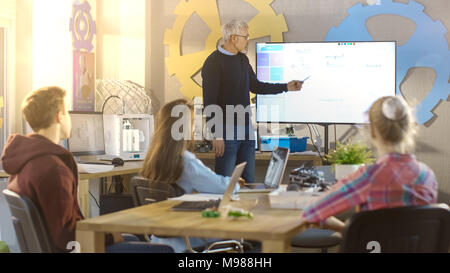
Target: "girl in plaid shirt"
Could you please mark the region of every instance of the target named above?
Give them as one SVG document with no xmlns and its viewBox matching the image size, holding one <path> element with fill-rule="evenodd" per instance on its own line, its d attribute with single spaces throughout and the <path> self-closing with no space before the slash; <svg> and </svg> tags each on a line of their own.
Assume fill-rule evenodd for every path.
<svg viewBox="0 0 450 273">
<path fill-rule="evenodd" d="M 426 165 L 416 160 L 413 154 L 408 153 L 414 145 L 414 121 L 410 109 L 404 100 L 399 97 L 384 97 L 377 100 L 369 109 L 370 131 L 371 139 L 379 155 L 378 160 L 372 166 L 363 166 L 353 173 L 338 181 L 330 190 L 328 194 L 307 208 L 303 213 L 303 218 L 309 223 L 319 224 L 323 227 L 342 232 L 345 224 L 333 216 L 356 207 L 363 211 L 406 206 L 426 205 L 437 202 L 437 182 L 433 171 Z"/>
</svg>

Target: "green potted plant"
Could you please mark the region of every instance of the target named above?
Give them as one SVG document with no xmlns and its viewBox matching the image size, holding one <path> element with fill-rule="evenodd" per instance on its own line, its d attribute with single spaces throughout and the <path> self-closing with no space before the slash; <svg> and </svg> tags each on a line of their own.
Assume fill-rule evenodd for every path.
<svg viewBox="0 0 450 273">
<path fill-rule="evenodd" d="M 10 250 L 8 246 L 5 242 L 1 241 L 0 242 L 0 253 L 10 253 Z"/>
<path fill-rule="evenodd" d="M 336 149 L 327 155 L 328 162 L 332 164 L 335 174 L 335 178 L 338 180 L 357 170 L 360 166 L 373 163 L 375 160 L 372 151 L 368 146 L 361 143 L 352 143 L 349 141 L 345 144 L 337 143 Z"/>
</svg>

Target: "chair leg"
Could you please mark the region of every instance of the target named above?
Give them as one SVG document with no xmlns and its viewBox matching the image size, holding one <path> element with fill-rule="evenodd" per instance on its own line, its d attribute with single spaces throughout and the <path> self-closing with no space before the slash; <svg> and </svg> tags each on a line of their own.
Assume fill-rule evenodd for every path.
<svg viewBox="0 0 450 273">
<path fill-rule="evenodd" d="M 186 249 L 191 253 L 199 253 L 193 249 L 190 243 L 189 237 L 187 236 L 184 237 L 184 238 L 186 246 Z"/>
<path fill-rule="evenodd" d="M 227 240 L 229 241 L 224 241 L 216 242 L 210 245 L 204 252 L 205 253 L 211 253 L 226 252 L 234 250 L 239 252 L 237 253 L 244 253 L 244 250 L 242 245 L 241 242 L 240 242 L 236 240 Z M 217 249 L 213 249 L 214 247 L 219 246 L 225 246 L 228 245 L 230 246 L 222 248 Z"/>
<path fill-rule="evenodd" d="M 202 252 L 203 253 L 216 253 L 232 251 L 234 250 L 239 252 L 237 253 L 244 253 L 243 245 L 239 241 L 233 240 L 230 240 L 226 241 L 221 241 L 212 243 L 207 249 Z M 189 237 L 185 236 L 187 237 L 184 237 L 185 242 L 187 251 L 191 253 L 201 253 L 199 252 L 194 250 L 191 245 L 189 239 Z M 214 247 L 221 246 L 225 246 L 228 245 L 228 247 L 213 249 Z"/>
</svg>

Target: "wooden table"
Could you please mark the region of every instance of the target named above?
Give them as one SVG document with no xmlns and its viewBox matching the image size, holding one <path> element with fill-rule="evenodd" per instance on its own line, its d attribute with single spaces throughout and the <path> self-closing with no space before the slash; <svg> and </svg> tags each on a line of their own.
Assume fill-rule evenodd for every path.
<svg viewBox="0 0 450 273">
<path fill-rule="evenodd" d="M 91 173 L 79 173 L 78 197 L 80 208 L 85 218 L 89 218 L 90 207 L 89 200 L 90 200 L 89 195 L 89 180 L 100 178 L 106 178 L 115 176 L 126 175 L 137 173 L 139 173 L 142 167 L 143 161 L 128 161 L 130 162 L 125 162 L 124 166 L 120 166 L 116 167 L 112 170 L 107 172 Z"/>
<path fill-rule="evenodd" d="M 78 182 L 78 203 L 83 214 L 87 219 L 89 216 L 90 209 L 89 200 L 89 180 L 100 178 L 106 178 L 115 176 L 126 175 L 130 174 L 139 173 L 142 167 L 143 161 L 131 161 L 127 162 L 126 161 L 124 166 L 116 167 L 112 170 L 107 172 L 89 173 L 79 173 Z M 5 173 L 4 171 L 0 171 L 0 178 L 9 178 L 9 174 Z M 87 157 L 83 160 L 92 160 L 93 157 Z"/>
<path fill-rule="evenodd" d="M 127 175 L 137 173 L 139 173 L 144 161 L 127 161 L 124 166 L 116 167 L 112 171 L 87 174 L 89 173 L 79 173 L 79 179 L 78 196 L 79 204 L 84 216 L 88 219 L 90 210 L 89 207 L 89 180 L 100 178 L 106 178 L 121 175 Z M 289 157 L 289 162 L 306 161 L 312 161 L 314 166 L 319 166 L 323 164 L 319 156 L 311 155 L 291 154 Z M 261 153 L 256 153 L 255 158 L 257 167 L 259 163 L 263 164 L 264 174 L 267 167 L 264 163 L 269 160 L 271 156 L 271 152 L 265 152 Z M 205 162 L 213 162 L 216 156 L 212 153 L 196 153 L 197 158 Z M 82 160 L 92 161 L 97 158 L 94 156 L 82 157 Z M 0 178 L 7 178 L 10 176 L 4 172 L 0 172 Z M 287 173 L 293 168 L 298 166 L 298 164 L 291 166 L 288 164 Z M 285 174 L 285 181 L 289 176 Z M 258 180 L 263 182 L 263 179 Z"/>
<path fill-rule="evenodd" d="M 119 175 L 123 175 L 135 173 L 138 173 L 142 167 L 143 161 L 135 161 L 131 162 L 126 162 L 124 166 L 116 167 L 112 170 L 107 172 L 91 173 L 79 173 L 79 180 L 87 180 L 91 179 L 107 177 Z M 9 178 L 9 174 L 3 171 L 0 171 L 0 178 Z"/>
<path fill-rule="evenodd" d="M 232 203 L 232 206 L 250 210 L 254 215 L 253 219 L 242 219 L 234 220 L 226 218 L 202 218 L 200 212 L 172 212 L 171 207 L 181 202 L 170 200 L 84 220 L 77 223 L 76 240 L 80 243 L 82 252 L 104 252 L 105 233 L 116 232 L 138 234 L 152 234 L 181 237 L 188 236 L 192 237 L 237 239 L 241 238 L 262 241 L 262 252 L 267 253 L 274 253 L 291 252 L 291 238 L 306 228 L 306 224 L 301 217 L 301 210 L 292 210 L 270 209 L 268 194 L 240 194 L 241 200 Z"/>
</svg>

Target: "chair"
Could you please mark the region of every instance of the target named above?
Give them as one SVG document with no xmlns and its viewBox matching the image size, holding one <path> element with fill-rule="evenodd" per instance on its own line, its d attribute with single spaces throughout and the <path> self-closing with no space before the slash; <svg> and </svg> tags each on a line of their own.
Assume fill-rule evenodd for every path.
<svg viewBox="0 0 450 273">
<path fill-rule="evenodd" d="M 3 193 L 11 211 L 11 216 L 15 230 L 20 249 L 22 253 L 65 253 L 66 251 L 58 249 L 52 245 L 47 227 L 40 211 L 34 204 L 34 202 L 25 196 L 21 196 L 16 193 L 9 190 L 5 189 Z M 125 240 L 125 242 L 110 246 L 111 247 L 115 248 L 116 252 L 120 250 L 133 253 L 133 252 L 172 253 L 174 252 L 170 246 L 164 245 L 152 245 L 147 243 L 133 242 L 128 242 Z M 125 239 L 128 237 L 124 235 Z"/>
<path fill-rule="evenodd" d="M 20 249 L 22 253 L 44 253 L 61 252 L 52 246 L 48 232 L 44 221 L 39 210 L 30 199 L 25 196 L 20 196 L 16 193 L 6 189 L 3 192 L 11 212 L 11 217 Z"/>
<path fill-rule="evenodd" d="M 180 196 L 184 194 L 184 190 L 176 184 L 169 185 L 169 184 L 162 182 L 152 182 L 144 177 L 136 176 L 130 180 L 130 189 L 135 206 L 140 206 L 154 203 L 166 200 L 169 198 Z M 241 243 L 235 240 L 230 240 L 226 241 L 214 242 L 202 253 L 213 253 L 237 250 L 242 253 L 243 251 L 243 247 Z M 189 237 L 184 237 L 188 252 L 195 253 L 199 252 L 192 248 L 189 241 Z M 150 241 L 148 235 L 144 235 L 146 240 Z M 218 249 L 217 247 L 223 247 Z"/>
<path fill-rule="evenodd" d="M 142 177 L 136 176 L 131 179 L 130 184 L 130 189 L 133 200 L 134 206 L 140 206 L 166 200 L 172 197 L 177 197 L 183 195 L 184 191 L 177 185 L 169 185 L 166 183 L 152 183 L 150 188 L 150 181 Z"/>
<path fill-rule="evenodd" d="M 322 250 L 322 253 L 327 253 L 328 251 L 327 249 L 338 245 L 341 243 L 342 237 L 339 233 L 331 230 L 315 228 L 310 228 L 296 235 L 291 241 L 291 246 L 295 247 L 304 248 L 318 248 Z"/>
<path fill-rule="evenodd" d="M 443 204 L 393 208 L 361 212 L 354 215 L 347 224 L 345 229 L 341 246 L 341 252 L 362 253 L 367 253 L 373 250 L 385 253 L 446 253 L 449 251 L 450 237 L 450 210 L 448 205 Z"/>
</svg>

